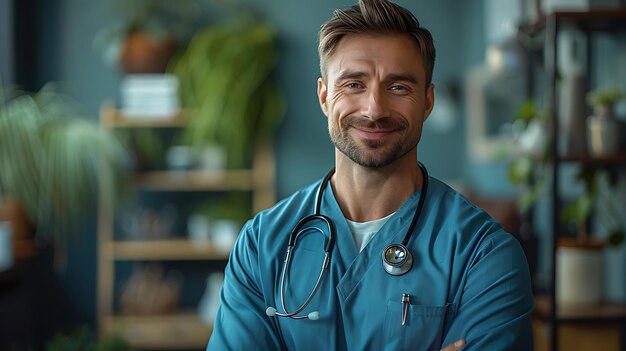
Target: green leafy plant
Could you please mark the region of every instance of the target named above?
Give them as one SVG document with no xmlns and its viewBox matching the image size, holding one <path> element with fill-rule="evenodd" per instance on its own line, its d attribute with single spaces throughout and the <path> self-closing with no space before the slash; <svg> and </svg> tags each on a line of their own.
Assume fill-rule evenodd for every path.
<svg viewBox="0 0 626 351">
<path fill-rule="evenodd" d="M 545 143 L 544 147 L 536 153 L 529 153 L 522 150 L 514 156 L 511 161 L 507 170 L 507 175 L 510 182 L 521 189 L 518 205 L 521 211 L 527 211 L 537 200 L 545 186 L 545 178 L 547 171 L 547 164 L 549 148 L 549 144 Z M 527 130 L 532 123 L 538 123 L 545 126 L 548 117 L 538 109 L 534 100 L 529 100 L 520 106 L 515 119 L 514 124 L 520 129 Z"/>
<path fill-rule="evenodd" d="M 596 107 L 601 106 L 611 108 L 625 97 L 624 91 L 622 89 L 614 87 L 605 87 L 590 91 L 587 95 L 587 102 L 591 105 Z"/>
<path fill-rule="evenodd" d="M 605 170 L 609 180 L 603 188 L 599 180 L 603 169 L 595 166 L 581 167 L 575 180 L 583 185 L 583 192 L 578 196 L 564 205 L 561 211 L 561 219 L 563 223 L 573 225 L 577 231 L 577 237 L 580 242 L 587 242 L 590 238 L 590 233 L 587 224 L 593 211 L 598 205 L 600 197 L 611 192 L 617 182 L 617 176 L 615 170 Z M 545 189 L 547 175 L 549 170 L 550 153 L 550 144 L 546 143 L 545 147 L 540 154 L 531 154 L 521 153 L 515 156 L 509 165 L 507 172 L 509 181 L 521 190 L 518 202 L 518 206 L 522 212 L 528 211 L 537 201 Z M 535 103 L 531 100 L 522 105 L 516 117 L 516 122 L 526 127 L 533 121 L 538 120 L 545 124 L 547 119 L 544 113 L 538 111 Z M 624 239 L 624 228 L 617 222 L 610 227 L 606 243 L 613 245 L 620 245 Z M 593 96 L 593 101 L 616 101 L 617 94 L 613 90 L 600 92 Z M 617 219 L 621 216 L 615 208 L 611 208 L 610 215 L 613 219 Z"/>
<path fill-rule="evenodd" d="M 181 137 L 183 145 L 200 146 L 209 143 L 221 145 L 226 150 L 228 168 L 244 168 L 250 159 L 252 149 L 256 143 L 270 137 L 284 114 L 285 104 L 281 91 L 271 75 L 278 59 L 278 52 L 276 46 L 276 31 L 269 25 L 248 16 L 230 18 L 223 23 L 213 25 L 197 33 L 182 56 L 171 65 L 170 70 L 179 77 L 181 100 L 184 106 L 189 108 L 188 124 Z"/>
<path fill-rule="evenodd" d="M 123 339 L 116 335 L 113 335 L 97 340 L 93 332 L 87 326 L 80 326 L 67 333 L 58 333 L 46 346 L 46 351 L 133 351 L 134 349 L 127 344 Z"/>
<path fill-rule="evenodd" d="M 25 210 L 30 219 L 38 228 L 38 233 L 51 236 L 55 244 L 62 245 L 69 234 L 74 232 L 87 217 L 99 192 L 107 202 L 111 200 L 122 191 L 128 166 L 127 153 L 116 138 L 79 113 L 75 103 L 48 86 L 37 93 L 20 93 L 6 101 L 0 93 L 0 199 L 16 199 Z"/>
<path fill-rule="evenodd" d="M 562 220 L 566 223 L 572 223 L 577 229 L 577 237 L 579 242 L 588 242 L 590 239 L 590 231 L 587 224 L 592 213 L 601 203 L 604 207 L 604 211 L 608 220 L 614 223 L 605 223 L 607 237 L 606 242 L 610 245 L 620 245 L 624 240 L 625 234 L 625 230 L 620 220 L 623 216 L 620 215 L 619 210 L 611 201 L 610 197 L 618 181 L 618 176 L 614 169 L 604 170 L 597 167 L 588 166 L 581 169 L 576 178 L 577 181 L 583 184 L 585 190 L 582 194 L 566 204 L 562 210 Z M 607 182 L 600 182 L 603 171 L 608 178 Z"/>
</svg>

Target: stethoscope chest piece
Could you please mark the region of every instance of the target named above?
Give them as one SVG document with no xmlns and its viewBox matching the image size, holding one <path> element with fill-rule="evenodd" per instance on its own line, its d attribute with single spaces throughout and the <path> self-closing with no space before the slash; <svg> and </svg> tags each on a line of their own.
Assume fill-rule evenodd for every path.
<svg viewBox="0 0 626 351">
<path fill-rule="evenodd" d="M 411 254 L 409 250 L 404 245 L 400 244 L 391 244 L 384 249 L 382 256 L 382 262 L 384 270 L 389 274 L 395 276 L 399 276 L 404 274 L 408 272 L 411 268 L 413 263 L 413 259 Z"/>
</svg>

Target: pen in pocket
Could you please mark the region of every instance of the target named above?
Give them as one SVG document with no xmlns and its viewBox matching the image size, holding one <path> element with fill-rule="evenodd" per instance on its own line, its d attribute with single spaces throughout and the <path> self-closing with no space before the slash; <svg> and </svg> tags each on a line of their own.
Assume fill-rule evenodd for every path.
<svg viewBox="0 0 626 351">
<path fill-rule="evenodd" d="M 406 293 L 403 293 L 402 296 L 402 316 L 402 326 L 405 326 L 407 320 L 408 312 L 410 305 L 410 295 Z"/>
</svg>

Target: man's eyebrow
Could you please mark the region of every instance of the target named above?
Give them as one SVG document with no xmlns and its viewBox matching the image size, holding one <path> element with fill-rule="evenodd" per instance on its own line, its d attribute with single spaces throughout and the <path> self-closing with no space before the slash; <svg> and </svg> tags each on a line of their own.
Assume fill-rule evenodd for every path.
<svg viewBox="0 0 626 351">
<path fill-rule="evenodd" d="M 386 78 L 387 81 L 402 81 L 417 84 L 418 82 L 417 78 L 414 75 L 410 74 L 389 74 Z"/>
<path fill-rule="evenodd" d="M 408 82 L 414 84 L 418 84 L 418 79 L 414 75 L 410 74 L 395 73 L 391 73 L 385 77 L 385 81 L 397 81 Z M 360 71 L 356 71 L 346 70 L 343 71 L 337 76 L 336 81 L 339 82 L 346 80 L 363 78 L 367 73 Z"/>
<path fill-rule="evenodd" d="M 359 71 L 344 70 L 337 76 L 336 81 L 340 82 L 341 81 L 349 79 L 356 79 L 364 77 L 366 75 L 365 72 Z"/>
</svg>

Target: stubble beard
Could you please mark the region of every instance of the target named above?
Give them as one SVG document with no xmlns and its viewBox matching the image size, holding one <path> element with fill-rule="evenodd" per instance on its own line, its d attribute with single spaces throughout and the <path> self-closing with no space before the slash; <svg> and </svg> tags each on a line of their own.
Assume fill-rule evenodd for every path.
<svg viewBox="0 0 626 351">
<path fill-rule="evenodd" d="M 338 150 L 347 156 L 350 160 L 363 167 L 375 169 L 384 167 L 391 164 L 404 156 L 416 147 L 421 137 L 421 132 L 414 136 L 407 134 L 408 125 L 405 121 L 388 118 L 381 119 L 374 122 L 368 121 L 364 121 L 358 117 L 351 117 L 349 116 L 341 120 L 341 128 L 330 127 L 329 130 L 330 139 Z M 376 128 L 385 129 L 391 129 L 395 130 L 393 138 L 386 140 L 374 140 L 362 139 L 356 140 L 347 132 L 354 127 L 364 127 L 372 129 Z"/>
</svg>

